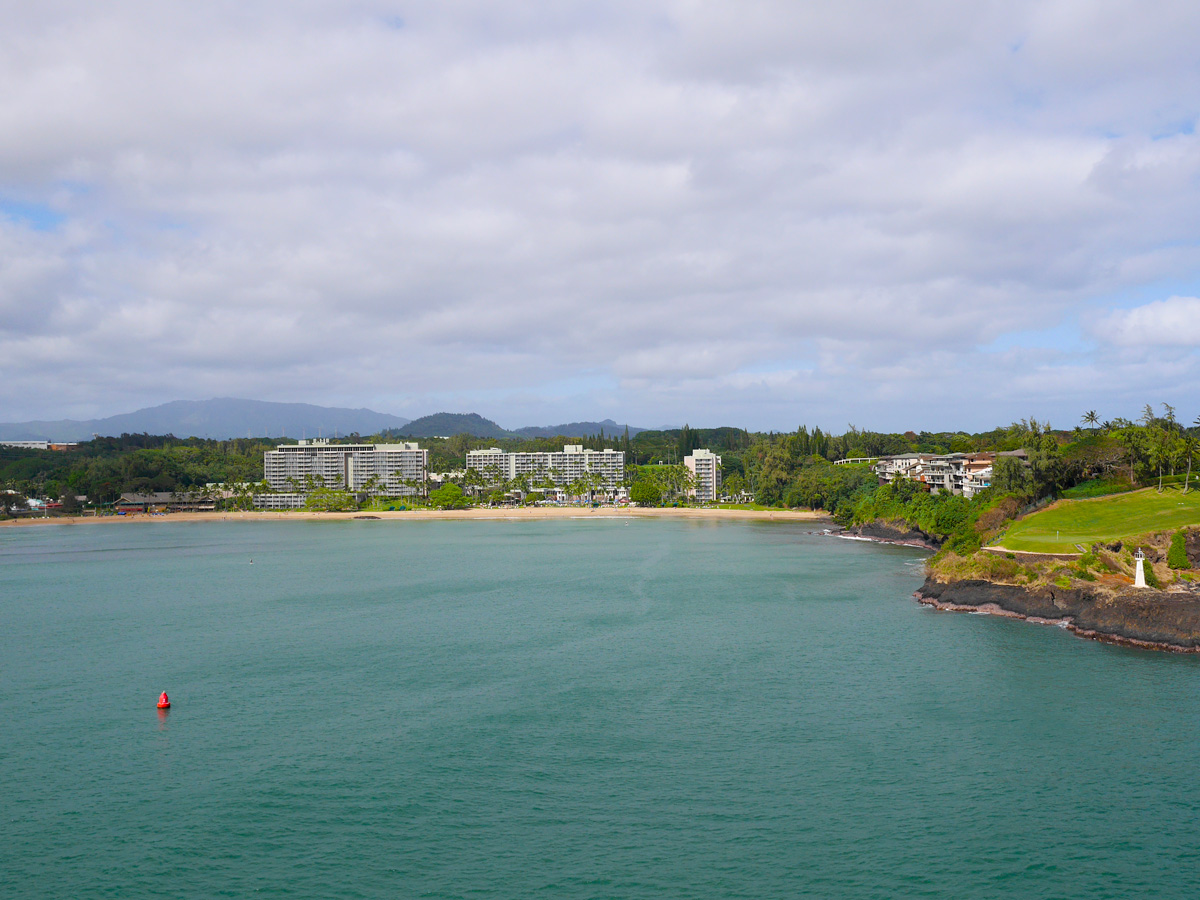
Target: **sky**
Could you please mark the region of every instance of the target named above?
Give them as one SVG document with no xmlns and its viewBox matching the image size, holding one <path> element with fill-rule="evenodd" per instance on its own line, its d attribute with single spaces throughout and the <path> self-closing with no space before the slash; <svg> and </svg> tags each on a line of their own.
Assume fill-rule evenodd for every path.
<svg viewBox="0 0 1200 900">
<path fill-rule="evenodd" d="M 228 396 L 370 408 L 411 418 L 438 411 L 477 412 L 510 427 L 609 417 L 635 424 L 891 430 L 982 430 L 1030 416 L 1072 428 L 1086 410 L 1136 419 L 1145 404 L 1171 403 L 1185 422 L 1200 414 L 1200 56 L 1200 3 L 1103 0 L 710 3 L 681 0 L 379 2 L 375 0 L 0 2 L 0 421 L 101 417 L 173 400 Z"/>
</svg>

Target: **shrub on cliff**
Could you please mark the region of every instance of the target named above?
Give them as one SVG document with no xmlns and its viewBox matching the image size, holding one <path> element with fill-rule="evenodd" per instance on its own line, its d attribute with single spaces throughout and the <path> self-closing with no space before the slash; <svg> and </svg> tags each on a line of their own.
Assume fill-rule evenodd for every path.
<svg viewBox="0 0 1200 900">
<path fill-rule="evenodd" d="M 1186 533 L 1182 529 L 1173 534 L 1167 557 L 1168 566 L 1172 569 L 1187 569 L 1191 568 L 1186 549 Z"/>
<path fill-rule="evenodd" d="M 989 580 L 1010 580 L 1015 578 L 1021 570 L 1020 564 L 1014 559 L 1003 558 L 988 554 L 980 554 L 987 558 L 985 576 Z"/>
<path fill-rule="evenodd" d="M 1158 578 L 1149 559 L 1143 561 L 1143 567 L 1146 585 L 1149 587 L 1157 590 L 1162 588 L 1162 583 Z"/>
</svg>

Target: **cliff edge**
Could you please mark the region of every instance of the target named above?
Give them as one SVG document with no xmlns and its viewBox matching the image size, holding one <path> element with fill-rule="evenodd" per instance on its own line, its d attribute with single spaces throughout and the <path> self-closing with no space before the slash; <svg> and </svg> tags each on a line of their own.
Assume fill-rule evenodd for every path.
<svg viewBox="0 0 1200 900">
<path fill-rule="evenodd" d="M 1079 636 L 1123 645 L 1180 652 L 1200 652 L 1200 595 L 1126 587 L 1113 591 L 1084 588 L 1030 587 L 979 580 L 939 581 L 931 575 L 915 595 L 920 602 L 939 609 L 954 611 L 976 611 L 1017 617 L 1043 623 L 1064 625 Z"/>
</svg>

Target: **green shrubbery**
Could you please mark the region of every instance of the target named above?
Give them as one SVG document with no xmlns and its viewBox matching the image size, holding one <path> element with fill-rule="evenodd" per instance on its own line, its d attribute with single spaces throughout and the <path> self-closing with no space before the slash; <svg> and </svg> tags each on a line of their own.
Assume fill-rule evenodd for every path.
<svg viewBox="0 0 1200 900">
<path fill-rule="evenodd" d="M 855 506 L 861 499 L 873 493 L 877 486 L 877 476 L 867 465 L 851 465 L 835 466 L 822 459 L 814 459 L 801 466 L 776 503 L 789 508 L 802 507 L 828 510 L 840 524 L 850 524 L 853 519 Z M 770 498 L 759 498 L 760 503 Z"/>
<path fill-rule="evenodd" d="M 1021 570 L 1021 566 L 1013 559 L 998 557 L 990 554 L 981 554 L 986 559 L 984 573 L 989 580 L 1006 580 L 1015 578 Z"/>
<path fill-rule="evenodd" d="M 1162 585 L 1155 572 L 1149 560 L 1143 560 L 1143 569 L 1146 583 L 1148 587 L 1156 589 L 1161 589 Z"/>
<path fill-rule="evenodd" d="M 1127 478 L 1104 478 L 1086 481 L 1061 492 L 1061 496 L 1066 499 L 1084 499 L 1104 496 L 1131 491 L 1136 488 Z"/>
<path fill-rule="evenodd" d="M 981 514 L 993 506 L 994 502 L 982 497 L 972 500 L 946 493 L 932 494 L 918 483 L 902 479 L 888 484 L 883 484 L 859 499 L 853 508 L 852 519 L 856 524 L 876 520 L 900 521 L 944 540 L 945 549 L 963 556 L 976 552 L 981 546 L 981 538 L 974 526 Z"/>
<path fill-rule="evenodd" d="M 1186 531 L 1180 528 L 1172 537 L 1167 557 L 1168 566 L 1173 569 L 1191 569 L 1186 549 Z"/>
</svg>

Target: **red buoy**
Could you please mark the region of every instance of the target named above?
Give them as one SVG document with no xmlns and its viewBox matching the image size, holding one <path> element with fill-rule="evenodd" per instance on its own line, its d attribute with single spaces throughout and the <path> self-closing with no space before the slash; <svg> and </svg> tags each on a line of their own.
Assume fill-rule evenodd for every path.
<svg viewBox="0 0 1200 900">
<path fill-rule="evenodd" d="M 157 706 L 158 709 L 168 709 L 171 705 L 166 692 L 163 691 L 158 701 Z"/>
</svg>

